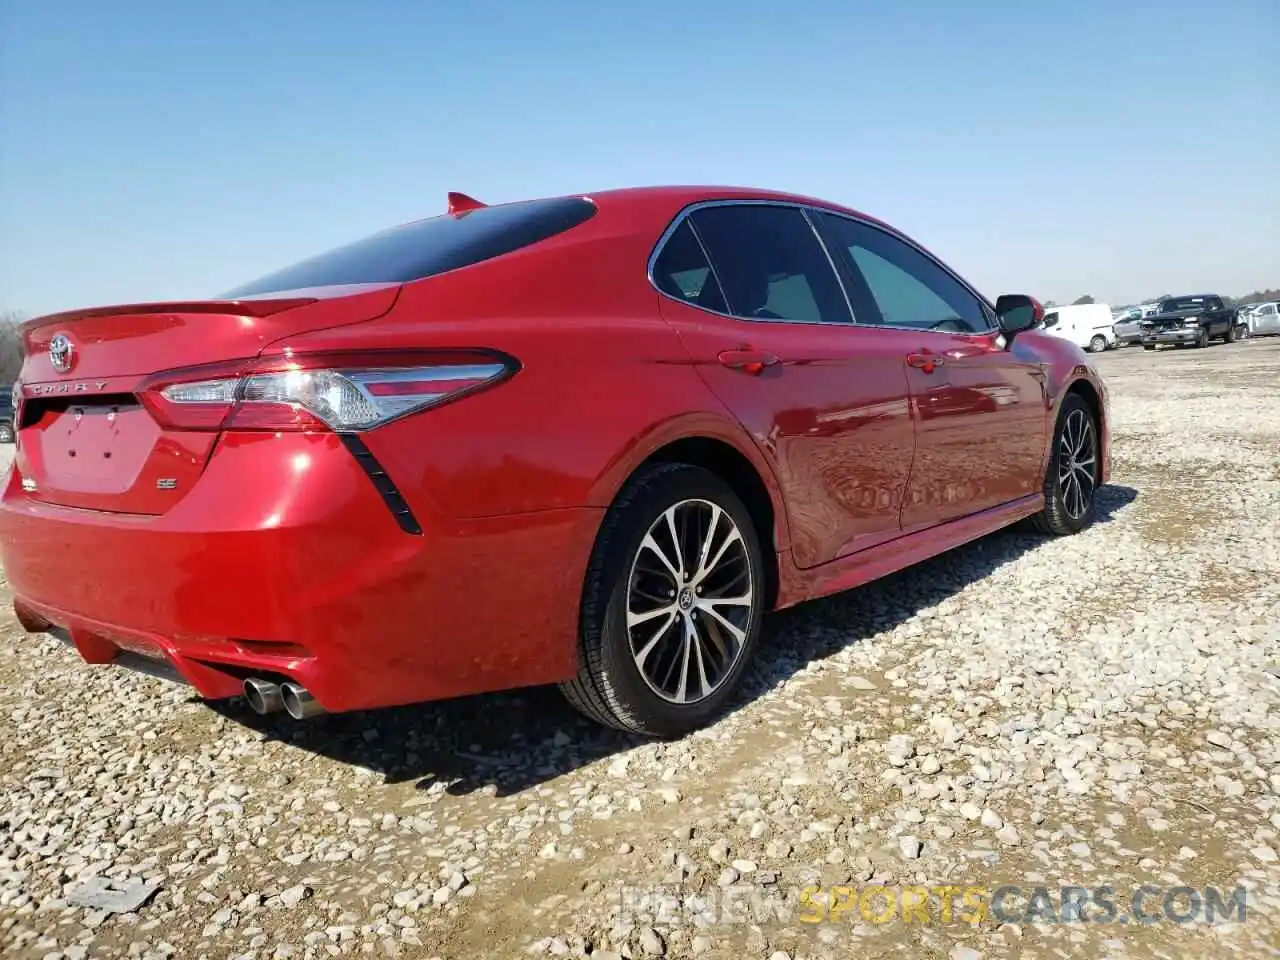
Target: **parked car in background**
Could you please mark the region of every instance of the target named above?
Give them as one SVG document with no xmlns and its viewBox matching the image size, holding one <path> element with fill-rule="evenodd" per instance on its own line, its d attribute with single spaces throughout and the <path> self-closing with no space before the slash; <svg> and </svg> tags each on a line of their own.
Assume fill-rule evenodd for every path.
<svg viewBox="0 0 1280 960">
<path fill-rule="evenodd" d="M 0 384 L 0 443 L 13 443 L 15 438 L 14 404 L 12 398 L 13 384 Z"/>
<path fill-rule="evenodd" d="M 1252 305 L 1247 321 L 1250 336 L 1263 336 L 1280 335 L 1280 303 L 1274 301 Z"/>
<path fill-rule="evenodd" d="M 1141 325 L 1143 314 L 1142 307 L 1131 307 L 1119 313 L 1113 320 L 1113 329 L 1119 346 L 1125 346 L 1140 343 L 1142 334 Z"/>
<path fill-rule="evenodd" d="M 1094 303 L 1054 307 L 1045 313 L 1043 327 L 1046 333 L 1067 340 L 1088 351 L 1096 353 L 1120 345 L 1113 325 L 1111 308 L 1107 304 Z"/>
<path fill-rule="evenodd" d="M 1222 296 L 1211 294 L 1198 294 L 1169 298 L 1162 301 L 1156 314 L 1141 321 L 1143 349 L 1154 350 L 1160 345 L 1168 345 L 1206 347 L 1212 339 L 1220 339 L 1229 343 L 1240 339 L 1241 332 L 1235 308 L 1227 305 Z"/>
<path fill-rule="evenodd" d="M 1040 304 L 1019 294 L 990 301 L 922 246 L 883 222 L 822 200 L 744 189 L 675 187 L 620 190 L 490 206 L 452 194 L 448 213 L 387 230 L 255 280 L 214 299 L 79 309 L 26 322 L 15 466 L 0 496 L 0 553 L 21 624 L 67 637 L 85 661 L 169 672 L 211 700 L 243 695 L 253 709 L 303 718 L 552 682 L 596 721 L 648 735 L 674 736 L 704 724 L 728 703 L 754 651 L 765 612 L 857 586 L 1031 516 L 1049 534 L 1073 534 L 1093 522 L 1096 490 L 1109 478 L 1108 395 L 1103 381 L 1079 347 L 1039 331 Z"/>
</svg>

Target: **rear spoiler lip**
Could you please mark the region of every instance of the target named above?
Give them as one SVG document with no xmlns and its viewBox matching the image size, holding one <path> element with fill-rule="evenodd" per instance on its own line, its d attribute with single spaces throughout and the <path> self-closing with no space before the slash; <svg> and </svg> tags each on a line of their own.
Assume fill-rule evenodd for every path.
<svg viewBox="0 0 1280 960">
<path fill-rule="evenodd" d="M 335 297 L 349 296 L 402 286 L 397 282 L 384 283 L 346 284 L 278 291 L 229 299 L 216 299 L 181 301 L 163 301 L 107 305 L 64 311 L 32 318 L 19 325 L 19 330 L 25 333 L 41 328 L 94 318 L 134 314 L 145 315 L 180 313 L 219 314 L 260 318 Z"/>
</svg>

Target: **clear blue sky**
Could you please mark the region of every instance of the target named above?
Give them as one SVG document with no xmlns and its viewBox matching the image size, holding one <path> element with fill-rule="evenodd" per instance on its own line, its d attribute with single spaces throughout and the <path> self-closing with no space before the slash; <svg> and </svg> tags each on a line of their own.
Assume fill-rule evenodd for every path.
<svg viewBox="0 0 1280 960">
<path fill-rule="evenodd" d="M 822 196 L 888 219 L 942 255 L 991 295 L 1016 290 L 1060 300 L 1088 293 L 1115 303 L 1169 291 L 1211 289 L 1234 294 L 1280 283 L 1280 4 L 1275 0 L 915 2 L 543 2 L 348 2 L 281 0 L 0 0 L 0 308 L 34 313 L 107 302 L 210 295 L 279 266 L 392 224 L 442 211 L 450 188 L 493 201 L 649 183 L 723 183 L 771 187 Z"/>
</svg>

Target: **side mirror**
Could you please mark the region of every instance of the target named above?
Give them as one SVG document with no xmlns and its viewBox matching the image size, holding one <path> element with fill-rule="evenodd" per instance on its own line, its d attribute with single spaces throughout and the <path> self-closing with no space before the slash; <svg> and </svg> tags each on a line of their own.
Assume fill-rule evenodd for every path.
<svg viewBox="0 0 1280 960">
<path fill-rule="evenodd" d="M 1017 294 L 1000 295 L 996 303 L 997 326 L 1010 344 L 1017 334 L 1033 328 L 1043 319 L 1044 311 L 1040 303 L 1030 296 Z"/>
</svg>

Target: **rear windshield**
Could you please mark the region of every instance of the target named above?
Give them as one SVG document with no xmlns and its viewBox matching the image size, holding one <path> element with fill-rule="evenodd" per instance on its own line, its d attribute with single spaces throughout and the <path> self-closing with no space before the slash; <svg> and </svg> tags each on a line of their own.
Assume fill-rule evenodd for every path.
<svg viewBox="0 0 1280 960">
<path fill-rule="evenodd" d="M 328 285 L 408 282 L 484 261 L 542 241 L 582 223 L 595 214 L 596 206 L 586 198 L 572 197 L 538 200 L 480 208 L 456 214 L 448 214 L 395 227 L 289 266 L 219 295 L 216 299 L 232 299 Z"/>
</svg>

